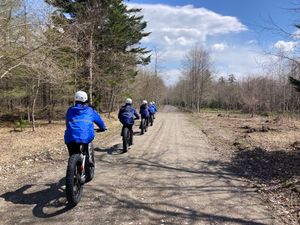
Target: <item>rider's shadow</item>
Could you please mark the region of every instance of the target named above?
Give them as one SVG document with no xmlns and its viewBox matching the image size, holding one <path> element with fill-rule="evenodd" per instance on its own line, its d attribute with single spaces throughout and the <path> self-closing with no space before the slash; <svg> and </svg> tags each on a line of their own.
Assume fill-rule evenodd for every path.
<svg viewBox="0 0 300 225">
<path fill-rule="evenodd" d="M 36 185 L 25 185 L 13 192 L 9 192 L 5 193 L 0 196 L 6 200 L 4 201 L 9 201 L 15 204 L 31 205 L 35 205 L 32 211 L 33 215 L 40 218 L 47 218 L 56 216 L 66 212 L 72 208 L 67 205 L 65 195 L 65 191 L 63 187 L 65 184 L 65 178 L 62 178 L 59 182 L 55 183 L 45 184 L 47 188 L 34 192 L 30 192 L 30 190 L 39 187 Z"/>
<path fill-rule="evenodd" d="M 135 136 L 141 136 L 141 132 L 139 131 L 134 131 L 133 134 Z"/>
<path fill-rule="evenodd" d="M 123 154 L 122 144 L 116 144 L 111 147 L 107 148 L 98 148 L 98 147 L 94 149 L 94 151 L 99 152 L 105 152 L 110 155 L 118 155 Z"/>
</svg>

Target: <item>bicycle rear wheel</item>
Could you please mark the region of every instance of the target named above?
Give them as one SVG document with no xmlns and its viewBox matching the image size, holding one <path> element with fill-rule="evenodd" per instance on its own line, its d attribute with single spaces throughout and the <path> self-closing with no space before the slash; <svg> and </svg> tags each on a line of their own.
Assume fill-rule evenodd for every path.
<svg viewBox="0 0 300 225">
<path fill-rule="evenodd" d="M 122 142 L 123 140 L 123 152 L 127 152 L 128 150 L 129 140 L 128 142 L 129 138 L 129 129 L 127 127 L 123 127 Z"/>
<path fill-rule="evenodd" d="M 141 135 L 143 135 L 145 133 L 146 129 L 146 124 L 145 119 L 142 119 L 141 122 Z"/>
</svg>

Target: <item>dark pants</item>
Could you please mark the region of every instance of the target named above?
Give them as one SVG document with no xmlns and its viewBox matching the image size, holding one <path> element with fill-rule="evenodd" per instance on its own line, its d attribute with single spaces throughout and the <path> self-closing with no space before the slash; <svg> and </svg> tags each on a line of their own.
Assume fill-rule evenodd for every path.
<svg viewBox="0 0 300 225">
<path fill-rule="evenodd" d="M 149 121 L 149 122 L 153 123 L 154 118 L 154 114 L 150 114 Z"/>
<path fill-rule="evenodd" d="M 133 125 L 123 125 L 121 133 L 121 137 L 123 134 L 123 130 L 125 127 L 129 129 L 130 132 L 133 132 Z"/>
<path fill-rule="evenodd" d="M 70 156 L 74 154 L 79 154 L 81 153 L 80 148 L 80 146 L 83 146 L 84 148 L 88 148 L 88 144 L 76 143 L 68 143 L 70 144 L 66 144 L 68 149 L 69 155 Z"/>
<path fill-rule="evenodd" d="M 146 122 L 146 126 L 149 126 L 149 117 L 144 117 L 142 119 L 146 119 L 145 120 Z M 142 120 L 141 120 L 141 125 L 142 124 Z M 140 124 L 140 129 L 141 127 L 141 126 Z"/>
</svg>

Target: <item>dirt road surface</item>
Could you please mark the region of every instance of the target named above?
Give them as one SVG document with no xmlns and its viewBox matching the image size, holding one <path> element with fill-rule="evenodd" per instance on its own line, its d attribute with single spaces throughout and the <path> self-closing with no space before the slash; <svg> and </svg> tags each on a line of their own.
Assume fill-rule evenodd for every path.
<svg viewBox="0 0 300 225">
<path fill-rule="evenodd" d="M 10 192 L 0 193 L 0 224 L 124 224 L 249 224 L 275 224 L 270 212 L 267 207 L 259 198 L 257 193 L 244 181 L 226 168 L 226 164 L 215 150 L 201 130 L 194 126 L 187 116 L 170 106 L 166 106 L 157 116 L 154 124 L 145 135 L 139 135 L 137 126 L 135 130 L 134 144 L 127 154 L 117 154 L 121 144 L 121 138 L 118 134 L 111 140 L 105 140 L 106 143 L 94 142 L 96 149 L 96 174 L 94 180 L 84 186 L 84 192 L 80 204 L 72 209 L 67 208 L 64 190 L 64 180 L 66 163 L 58 168 L 45 168 L 44 172 L 37 174 L 35 179 L 19 184 L 18 188 Z"/>
</svg>

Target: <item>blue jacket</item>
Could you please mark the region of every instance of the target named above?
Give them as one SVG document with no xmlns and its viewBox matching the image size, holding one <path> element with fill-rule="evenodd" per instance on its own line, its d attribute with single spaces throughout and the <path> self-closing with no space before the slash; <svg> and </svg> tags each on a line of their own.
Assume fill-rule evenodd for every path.
<svg viewBox="0 0 300 225">
<path fill-rule="evenodd" d="M 141 105 L 140 108 L 140 113 L 142 118 L 147 118 L 151 115 L 149 113 L 148 106 L 147 105 Z"/>
<path fill-rule="evenodd" d="M 154 103 L 153 106 L 156 113 L 157 111 L 157 107 Z"/>
<path fill-rule="evenodd" d="M 155 109 L 153 105 L 151 103 L 148 108 L 148 110 L 150 114 L 151 115 L 155 114 Z"/>
<path fill-rule="evenodd" d="M 130 104 L 125 104 L 124 107 L 123 105 L 119 111 L 118 117 L 120 121 L 123 125 L 132 125 L 134 124 L 134 120 L 135 118 L 139 119 L 140 118 L 138 113 L 136 111 L 134 107 Z"/>
<path fill-rule="evenodd" d="M 92 108 L 88 106 L 77 103 L 76 102 L 75 106 L 69 108 L 66 115 L 66 129 L 65 133 L 64 138 L 66 144 L 73 143 L 80 143 L 87 144 L 91 142 L 94 138 L 94 127 L 93 123 L 96 123 L 99 128 L 104 130 L 106 127 L 103 121 L 98 113 Z"/>
</svg>

